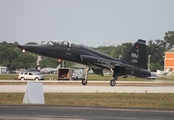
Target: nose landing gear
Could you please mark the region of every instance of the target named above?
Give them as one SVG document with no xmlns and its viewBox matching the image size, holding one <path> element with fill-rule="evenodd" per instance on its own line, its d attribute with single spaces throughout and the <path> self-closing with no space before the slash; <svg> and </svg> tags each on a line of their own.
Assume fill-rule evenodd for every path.
<svg viewBox="0 0 174 120">
<path fill-rule="evenodd" d="M 86 68 L 85 69 L 82 75 L 82 85 L 87 85 L 87 77 L 89 69 L 88 67 Z"/>
<path fill-rule="evenodd" d="M 113 88 L 116 84 L 116 83 L 119 71 L 120 67 L 119 66 L 115 66 L 114 70 L 113 68 L 114 73 L 113 74 L 113 78 L 110 82 L 110 84 Z"/>
<path fill-rule="evenodd" d="M 41 66 L 39 64 L 37 67 L 36 65 L 36 69 L 39 73 L 41 69 Z"/>
</svg>

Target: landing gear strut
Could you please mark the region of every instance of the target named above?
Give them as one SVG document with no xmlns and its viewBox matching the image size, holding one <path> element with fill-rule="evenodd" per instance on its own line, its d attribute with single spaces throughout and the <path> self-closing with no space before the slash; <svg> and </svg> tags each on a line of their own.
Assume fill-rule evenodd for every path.
<svg viewBox="0 0 174 120">
<path fill-rule="evenodd" d="M 118 74 L 120 67 L 116 66 L 115 66 L 113 76 L 113 78 L 110 82 L 110 84 L 113 88 L 116 84 L 116 80 L 117 81 Z"/>
<path fill-rule="evenodd" d="M 85 69 L 82 75 L 82 85 L 87 85 L 87 77 L 89 69 L 88 67 L 86 68 Z"/>
<path fill-rule="evenodd" d="M 38 56 L 36 69 L 39 73 L 41 69 L 41 67 L 39 63 L 42 59 L 42 58 L 39 54 Z"/>
</svg>

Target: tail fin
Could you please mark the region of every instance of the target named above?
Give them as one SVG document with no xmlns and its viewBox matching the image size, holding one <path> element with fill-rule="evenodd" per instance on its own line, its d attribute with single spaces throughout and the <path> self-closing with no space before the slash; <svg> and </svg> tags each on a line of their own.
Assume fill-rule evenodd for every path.
<svg viewBox="0 0 174 120">
<path fill-rule="evenodd" d="M 138 39 L 138 40 L 134 45 L 123 59 L 123 61 L 124 63 L 132 65 L 138 67 L 142 68 L 147 69 L 147 62 L 146 53 L 147 55 L 146 50 L 146 41 L 144 40 Z"/>
</svg>

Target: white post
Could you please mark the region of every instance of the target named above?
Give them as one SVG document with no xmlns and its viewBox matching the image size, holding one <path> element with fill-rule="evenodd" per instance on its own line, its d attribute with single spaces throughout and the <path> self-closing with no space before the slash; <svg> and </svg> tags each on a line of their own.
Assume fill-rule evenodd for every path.
<svg viewBox="0 0 174 120">
<path fill-rule="evenodd" d="M 148 69 L 150 72 L 150 61 L 151 55 L 148 55 Z"/>
<path fill-rule="evenodd" d="M 64 68 L 64 60 L 62 60 L 62 68 Z"/>
<path fill-rule="evenodd" d="M 123 45 L 122 47 L 122 57 L 123 55 Z"/>
<path fill-rule="evenodd" d="M 122 59 L 124 56 L 123 57 L 124 52 L 124 47 L 127 47 L 123 45 L 122 46 Z"/>
<path fill-rule="evenodd" d="M 119 59 L 122 59 L 122 55 L 119 55 Z"/>
</svg>

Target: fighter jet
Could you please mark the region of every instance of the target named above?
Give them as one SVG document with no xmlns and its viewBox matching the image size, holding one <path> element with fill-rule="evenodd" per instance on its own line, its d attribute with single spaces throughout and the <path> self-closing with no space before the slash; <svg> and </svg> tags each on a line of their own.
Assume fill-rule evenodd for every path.
<svg viewBox="0 0 174 120">
<path fill-rule="evenodd" d="M 93 70 L 94 74 L 96 74 L 104 76 L 103 72 L 104 68 L 110 70 L 113 74 L 113 78 L 110 82 L 111 87 L 116 85 L 117 78 L 120 76 L 126 77 L 130 75 L 136 77 L 147 78 L 151 76 L 151 72 L 147 70 L 147 64 L 146 45 L 146 41 L 141 39 L 138 39 L 138 40 L 132 47 L 125 57 L 122 59 L 118 59 L 107 55 L 92 49 L 89 47 L 85 46 L 81 44 L 76 44 L 68 41 L 60 40 L 52 40 L 46 43 L 37 45 L 18 45 L 18 46 L 23 52 L 27 51 L 40 55 L 57 59 L 60 59 L 78 63 L 86 65 L 86 67 L 82 75 L 82 83 L 83 85 L 87 85 L 87 78 L 88 72 L 91 68 Z M 40 66 L 37 66 L 36 69 L 40 71 Z"/>
</svg>

